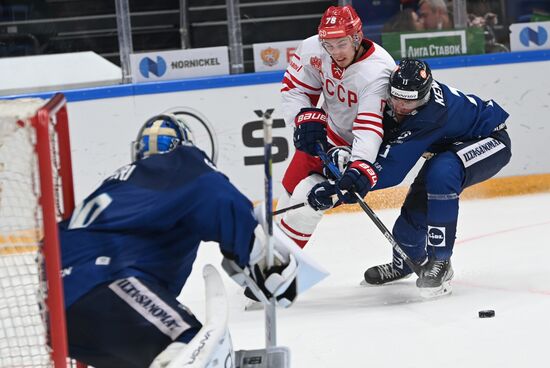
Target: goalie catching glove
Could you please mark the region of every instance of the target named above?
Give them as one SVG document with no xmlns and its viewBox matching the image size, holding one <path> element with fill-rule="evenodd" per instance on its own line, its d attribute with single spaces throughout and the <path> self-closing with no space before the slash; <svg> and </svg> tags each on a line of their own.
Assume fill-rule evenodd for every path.
<svg viewBox="0 0 550 368">
<path fill-rule="evenodd" d="M 271 299 L 274 295 L 278 306 L 288 307 L 293 303 L 297 296 L 297 288 L 296 279 L 298 268 L 297 260 L 284 243 L 291 240 L 274 224 L 273 245 L 273 266 L 268 268 L 266 261 L 267 246 L 265 233 L 261 223 L 255 228 L 250 255 L 250 259 L 247 265 L 243 268 L 239 266 L 236 262 L 226 256 L 222 262 L 222 267 L 236 283 L 244 287 L 248 287 L 255 294 L 260 293 L 263 295 L 254 295 L 261 301 L 264 299 Z M 259 216 L 259 205 L 255 211 L 257 219 L 261 222 L 265 221 L 263 216 Z"/>
</svg>

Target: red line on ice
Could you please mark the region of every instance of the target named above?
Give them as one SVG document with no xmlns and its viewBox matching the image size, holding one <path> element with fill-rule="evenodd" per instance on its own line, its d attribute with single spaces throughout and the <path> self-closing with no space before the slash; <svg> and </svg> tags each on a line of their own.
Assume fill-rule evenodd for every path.
<svg viewBox="0 0 550 368">
<path fill-rule="evenodd" d="M 550 224 L 550 221 L 539 223 L 526 225 L 517 227 L 484 234 L 476 236 L 470 238 L 462 239 L 456 241 L 455 244 L 461 244 L 466 243 L 471 241 L 493 236 L 524 229 L 546 225 Z"/>
</svg>

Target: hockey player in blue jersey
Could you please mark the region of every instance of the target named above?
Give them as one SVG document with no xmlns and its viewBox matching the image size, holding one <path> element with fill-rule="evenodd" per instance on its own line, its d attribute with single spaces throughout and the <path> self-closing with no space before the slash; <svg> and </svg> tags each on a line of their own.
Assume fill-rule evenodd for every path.
<svg viewBox="0 0 550 368">
<path fill-rule="evenodd" d="M 275 266 L 266 271 L 264 251 L 265 236 L 249 200 L 234 187 L 201 150 L 192 145 L 188 128 L 183 121 L 172 115 L 159 115 L 148 120 L 142 127 L 134 144 L 132 163 L 118 170 L 108 178 L 76 208 L 71 218 L 59 224 L 62 253 L 63 274 L 70 357 L 95 367 L 149 367 L 154 359 L 169 346 L 176 345 L 183 350 L 201 328 L 201 324 L 190 311 L 176 300 L 191 271 L 201 241 L 217 241 L 224 256 L 224 269 L 236 279 L 244 274 L 249 275 L 268 298 L 275 294 L 280 305 L 289 306 L 296 296 L 296 275 L 297 259 L 281 245 L 283 241 L 293 242 L 280 232 L 274 234 Z"/>
<path fill-rule="evenodd" d="M 334 204 L 330 196 L 337 192 L 344 202 L 355 202 L 352 192 L 357 192 L 363 197 L 370 191 L 398 185 L 422 155 L 426 160 L 411 186 L 393 229 L 393 236 L 413 262 L 423 265 L 416 284 L 425 298 L 451 293 L 450 281 L 453 276 L 451 261 L 456 232 L 460 194 L 465 188 L 493 177 L 508 163 L 511 157 L 511 142 L 505 124 L 508 114 L 493 100 L 486 101 L 435 81 L 426 62 L 413 59 L 403 59 L 390 77 L 388 104 L 384 114 L 384 139 L 376 162 L 356 161 L 350 162 L 336 187 L 327 182 L 319 184 L 313 188 L 308 197 L 309 204 L 316 209 L 328 209 Z M 379 285 L 405 278 L 413 272 L 394 251 L 393 262 L 372 267 L 365 272 L 365 281 L 369 284 Z"/>
</svg>

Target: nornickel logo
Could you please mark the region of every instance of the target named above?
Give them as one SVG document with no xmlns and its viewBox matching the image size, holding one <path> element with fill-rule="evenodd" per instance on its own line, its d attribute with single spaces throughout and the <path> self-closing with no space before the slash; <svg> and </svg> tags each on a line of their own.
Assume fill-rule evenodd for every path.
<svg viewBox="0 0 550 368">
<path fill-rule="evenodd" d="M 142 59 L 139 64 L 140 73 L 141 73 L 143 77 L 148 78 L 150 77 L 150 73 L 156 76 L 156 77 L 160 77 L 166 73 L 167 66 L 165 60 L 161 57 L 157 55 L 156 61 L 148 57 Z"/>
<path fill-rule="evenodd" d="M 538 46 L 542 46 L 544 44 L 548 41 L 548 32 L 544 27 L 538 26 L 536 31 L 530 27 L 526 27 L 522 29 L 519 35 L 520 42 L 526 47 L 530 46 L 530 43 L 533 43 Z"/>
</svg>

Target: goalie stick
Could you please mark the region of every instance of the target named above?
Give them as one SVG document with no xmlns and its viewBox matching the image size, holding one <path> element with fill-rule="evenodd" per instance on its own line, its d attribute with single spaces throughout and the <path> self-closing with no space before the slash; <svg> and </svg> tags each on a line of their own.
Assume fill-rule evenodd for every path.
<svg viewBox="0 0 550 368">
<path fill-rule="evenodd" d="M 273 248 L 273 212 L 272 175 L 272 132 L 273 120 L 271 115 L 272 111 L 267 110 L 262 117 L 263 121 L 264 139 L 264 175 L 265 197 L 265 217 L 267 230 L 265 228 L 267 249 L 266 256 L 266 262 L 268 269 L 272 267 L 274 262 Z M 265 316 L 266 348 L 274 347 L 277 345 L 276 338 L 276 300 L 274 295 L 270 302 L 265 304 Z"/>
<path fill-rule="evenodd" d="M 410 268 L 420 277 L 421 266 L 413 262 L 402 249 L 388 229 L 375 213 L 365 202 L 358 193 L 354 192 L 358 203 L 362 209 L 370 218 L 388 241 L 389 241 L 393 248 Z M 330 160 L 320 145 L 318 144 L 316 148 L 317 153 L 323 162 L 324 166 L 338 179 L 340 179 L 342 175 L 336 166 Z"/>
<path fill-rule="evenodd" d="M 206 368 L 225 367 L 246 368 L 290 368 L 290 353 L 287 347 L 275 347 L 262 349 L 234 351 L 228 324 L 228 301 L 221 277 L 214 266 L 208 264 L 203 267 L 203 275 L 205 283 L 206 305 L 206 323 L 192 340 L 173 358 L 167 362 L 160 360 L 150 367 L 181 368 L 185 367 Z M 251 287 L 264 302 L 269 302 L 265 298 L 255 282 L 248 276 L 244 274 L 245 283 Z"/>
</svg>

